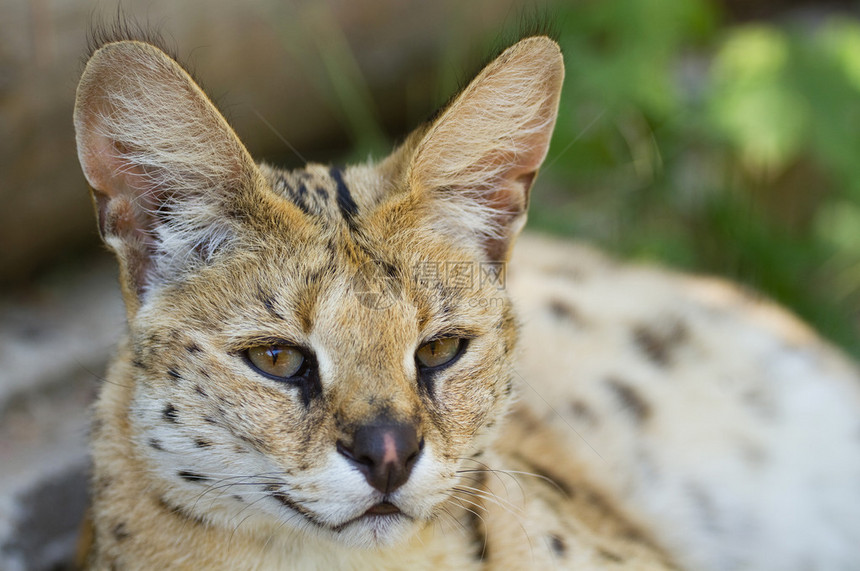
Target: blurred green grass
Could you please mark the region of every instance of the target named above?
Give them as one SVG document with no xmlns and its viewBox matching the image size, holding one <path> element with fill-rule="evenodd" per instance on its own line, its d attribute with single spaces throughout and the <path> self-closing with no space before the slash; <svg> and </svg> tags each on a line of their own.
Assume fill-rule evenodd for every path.
<svg viewBox="0 0 860 571">
<path fill-rule="evenodd" d="M 529 228 L 587 240 L 624 257 L 663 263 L 687 271 L 722 275 L 747 285 L 792 309 L 826 336 L 860 358 L 860 22 L 844 15 L 728 25 L 717 3 L 709 0 L 616 0 L 612 2 L 559 3 L 548 13 L 565 55 L 567 74 L 560 113 L 552 146 L 532 199 Z M 339 106 L 356 148 L 353 157 L 380 156 L 385 144 L 366 88 L 340 41 L 320 46 L 333 105 Z M 479 55 L 491 52 L 505 32 L 482 38 L 455 37 L 438 56 L 435 96 L 440 104 L 457 88 L 452 70 L 471 68 Z M 463 31 L 454 14 L 450 29 Z"/>
</svg>

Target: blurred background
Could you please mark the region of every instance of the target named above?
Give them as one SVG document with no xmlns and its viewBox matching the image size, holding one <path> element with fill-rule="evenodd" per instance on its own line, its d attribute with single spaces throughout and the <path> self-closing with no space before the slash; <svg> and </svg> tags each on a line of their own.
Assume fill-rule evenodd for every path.
<svg viewBox="0 0 860 571">
<path fill-rule="evenodd" d="M 629 259 L 662 263 L 687 271 L 724 275 L 788 306 L 856 358 L 860 353 L 860 9 L 855 2 L 808 0 L 552 0 L 537 2 L 502 0 L 363 0 L 300 1 L 152 0 L 122 3 L 124 13 L 159 30 L 221 108 L 255 157 L 289 167 L 313 160 L 343 163 L 381 156 L 463 84 L 492 51 L 516 38 L 523 22 L 546 21 L 564 48 L 567 75 L 560 116 L 550 153 L 533 194 L 529 228 L 586 240 Z M 74 0 L 0 0 L 0 569 L 60 569 L 69 558 L 86 496 L 85 412 L 124 321 L 112 261 L 98 241 L 86 184 L 77 163 L 71 119 L 76 83 L 82 69 L 89 22 L 114 20 L 116 3 Z"/>
</svg>

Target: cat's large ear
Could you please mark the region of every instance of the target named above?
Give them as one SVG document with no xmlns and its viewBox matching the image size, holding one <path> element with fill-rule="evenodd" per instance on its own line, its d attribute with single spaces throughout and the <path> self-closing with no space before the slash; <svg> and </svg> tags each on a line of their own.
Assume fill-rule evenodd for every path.
<svg viewBox="0 0 860 571">
<path fill-rule="evenodd" d="M 416 147 L 407 176 L 410 188 L 424 199 L 420 202 L 436 228 L 464 241 L 478 237 L 488 260 L 506 261 L 513 241 L 525 223 L 529 192 L 538 170 L 546 155 L 556 119 L 564 69 L 558 44 L 546 37 L 532 37 L 521 41 L 509 48 L 485 68 L 452 102 L 429 127 Z"/>
<path fill-rule="evenodd" d="M 232 227 L 226 204 L 239 199 L 258 185 L 260 174 L 254 162 L 223 117 L 183 68 L 158 48 L 139 41 L 121 41 L 105 44 L 90 57 L 78 87 L 74 118 L 79 159 L 93 195 L 101 237 L 118 254 L 127 303 L 136 304 L 143 293 L 155 283 L 206 259 L 232 239 Z"/>
</svg>

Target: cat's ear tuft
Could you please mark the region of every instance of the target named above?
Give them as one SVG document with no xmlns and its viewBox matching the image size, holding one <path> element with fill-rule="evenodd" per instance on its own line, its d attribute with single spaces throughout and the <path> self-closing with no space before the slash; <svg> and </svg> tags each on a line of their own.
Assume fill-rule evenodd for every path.
<svg viewBox="0 0 860 571">
<path fill-rule="evenodd" d="M 560 49 L 552 39 L 540 36 L 525 39 L 510 47 L 486 67 L 451 103 L 427 129 L 415 148 L 408 174 L 410 189 L 419 194 L 433 225 L 456 238 L 466 240 L 480 236 L 480 246 L 488 259 L 506 261 L 512 243 L 524 224 L 531 185 L 547 153 L 556 118 L 564 71 Z"/>
<path fill-rule="evenodd" d="M 78 86 L 74 120 L 79 160 L 93 194 L 101 236 L 120 258 L 126 293 L 139 297 L 156 279 L 211 255 L 230 238 L 229 217 L 224 216 L 225 203 L 256 184 L 260 175 L 253 161 L 223 117 L 182 67 L 158 48 L 140 41 L 118 41 L 103 46 L 90 57 Z"/>
</svg>

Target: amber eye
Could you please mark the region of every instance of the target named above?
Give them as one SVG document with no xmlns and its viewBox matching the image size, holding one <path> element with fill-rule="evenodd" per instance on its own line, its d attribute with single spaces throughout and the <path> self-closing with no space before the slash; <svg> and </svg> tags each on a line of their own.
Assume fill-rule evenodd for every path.
<svg viewBox="0 0 860 571">
<path fill-rule="evenodd" d="M 462 346 L 465 341 L 461 338 L 452 337 L 437 339 L 424 344 L 416 351 L 416 358 L 420 366 L 431 368 L 440 366 L 450 362 L 459 355 Z"/>
<path fill-rule="evenodd" d="M 267 375 L 280 378 L 289 378 L 295 376 L 301 371 L 305 361 L 304 354 L 293 346 L 276 344 L 253 347 L 246 351 L 248 361 L 261 372 Z"/>
</svg>

